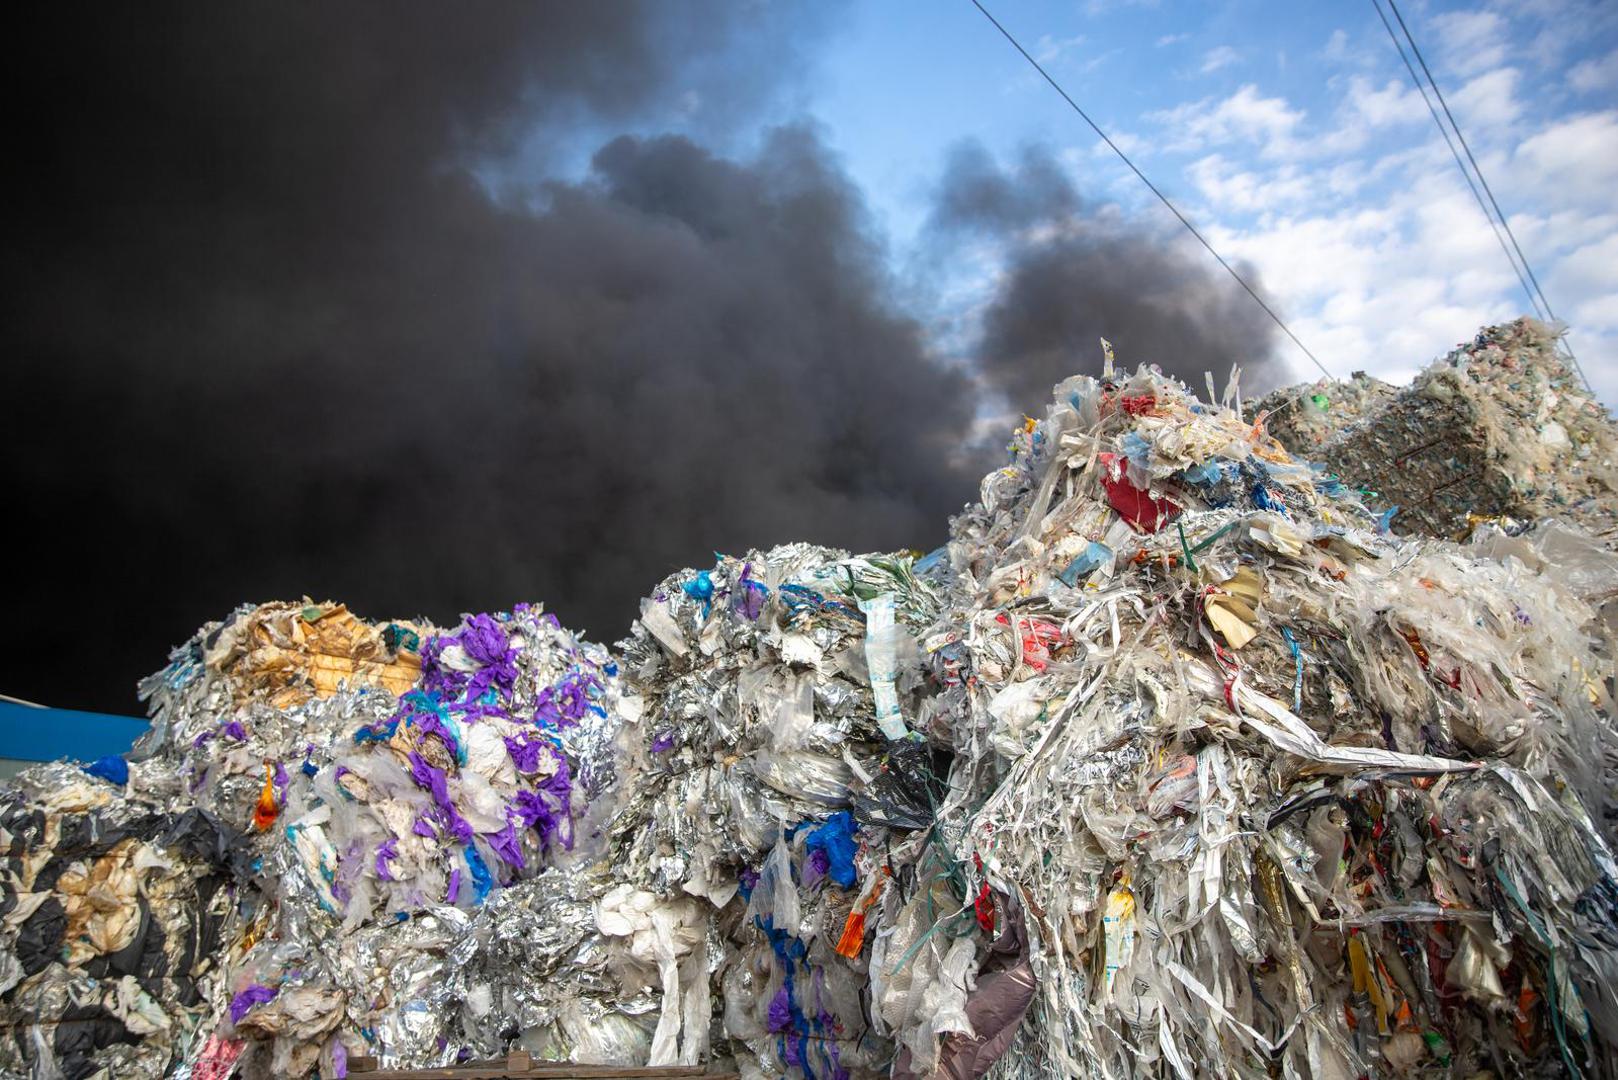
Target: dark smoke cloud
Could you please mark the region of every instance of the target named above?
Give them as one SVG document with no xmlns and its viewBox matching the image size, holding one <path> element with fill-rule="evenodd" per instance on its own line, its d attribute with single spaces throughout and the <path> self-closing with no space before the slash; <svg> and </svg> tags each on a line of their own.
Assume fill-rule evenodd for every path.
<svg viewBox="0 0 1618 1080">
<path fill-rule="evenodd" d="M 373 616 L 428 614 L 436 619 L 541 598 L 567 622 L 607 639 L 626 629 L 637 599 L 669 570 L 748 546 L 801 538 L 863 549 L 932 545 L 973 487 L 956 447 L 973 414 L 966 379 L 931 362 L 917 325 L 900 312 L 860 200 L 810 129 L 779 128 L 744 160 L 710 151 L 686 136 L 603 138 L 583 180 L 534 182 L 532 168 L 577 155 L 579 133 L 656 129 L 694 102 L 713 135 L 741 115 L 731 102 L 767 99 L 819 25 L 769 5 L 664 4 L 111 6 L 39 31 L 16 49 L 7 89 L 38 121 L 8 147 L 15 175 L 3 272 L 8 533 L 0 690 L 61 705 L 131 711 L 135 678 L 159 665 L 169 645 L 242 600 L 332 595 Z"/>
<path fill-rule="evenodd" d="M 1012 168 L 1003 168 L 977 143 L 963 143 L 953 151 L 940 184 L 926 232 L 939 261 L 970 246 L 986 244 L 1004 254 L 1005 271 L 984 314 L 975 357 L 981 378 L 1014 409 L 1039 414 L 1053 384 L 1072 374 L 1100 370 L 1100 337 L 1112 341 L 1121 365 L 1151 363 L 1199 388 L 1205 371 L 1214 371 L 1221 384 L 1233 361 L 1243 366 L 1243 387 L 1250 391 L 1268 389 L 1285 380 L 1288 371 L 1274 356 L 1275 326 L 1257 305 L 1194 241 L 1129 220 L 1113 206 L 1086 204 L 1060 164 L 1045 149 L 1029 148 Z M 1262 295 L 1264 291 L 1252 266 L 1237 267 Z"/>
</svg>

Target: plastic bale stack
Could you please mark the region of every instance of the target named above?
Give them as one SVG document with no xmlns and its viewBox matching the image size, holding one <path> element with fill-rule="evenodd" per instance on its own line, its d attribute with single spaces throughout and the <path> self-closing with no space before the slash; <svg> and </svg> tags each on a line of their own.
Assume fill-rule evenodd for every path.
<svg viewBox="0 0 1618 1080">
<path fill-rule="evenodd" d="M 0 799 L 0 839 L 4 844 L 0 942 L 0 1074 L 82 1080 L 88 1077 L 161 1078 L 183 1055 L 222 976 L 214 953 L 230 907 L 232 831 L 200 811 L 164 807 L 128 790 L 121 777 L 99 778 L 63 762 L 25 769 Z"/>
<path fill-rule="evenodd" d="M 894 1076 L 1182 1076 L 1616 1075 L 1618 1056 L 1618 871 L 1598 824 L 1611 745 L 1610 659 L 1592 646 L 1590 609 L 1553 577 L 1444 543 L 1382 536 L 1354 494 L 1293 459 L 1258 427 L 1145 369 L 1130 378 L 1074 378 L 1059 386 L 1047 417 L 1020 433 L 1011 465 L 985 478 L 981 500 L 951 526 L 955 591 L 943 620 L 924 638 L 939 671 L 957 683 L 934 727 L 949 728 L 956 759 L 934 832 L 892 854 L 896 879 L 911 883 L 884 896 L 871 976 L 878 1009 L 898 1030 Z"/>
<path fill-rule="evenodd" d="M 892 838 L 928 823 L 939 792 L 928 745 L 909 731 L 925 695 L 913 633 L 936 618 L 939 596 L 907 555 L 857 556 L 807 545 L 791 545 L 672 575 L 645 600 L 631 637 L 621 644 L 627 684 L 625 744 L 633 778 L 613 827 L 622 885 L 599 906 L 599 926 L 664 986 L 664 1010 L 650 1060 L 658 1065 L 701 1061 L 714 1031 L 713 1059 L 733 1058 L 744 1076 L 865 1077 L 885 1074 L 891 1046 L 868 1009 L 866 916 L 886 884 L 885 850 Z"/>
<path fill-rule="evenodd" d="M 509 928 L 536 922 L 528 904 L 559 905 L 608 888 L 587 864 L 601 845 L 597 827 L 612 803 L 618 669 L 605 649 L 578 640 L 537 607 L 469 617 L 450 633 L 415 623 L 366 624 L 335 604 L 246 607 L 225 623 L 205 628 L 145 685 L 154 709 L 154 732 L 139 748 L 134 769 L 143 788 L 234 822 L 250 837 L 236 874 L 239 892 L 220 961 L 229 973 L 215 989 L 207 1044 L 186 1057 L 198 1074 L 289 1075 L 312 1069 L 340 1075 L 349 1054 L 365 1052 L 392 1066 L 428 1066 L 501 1053 L 525 1036 L 566 1056 L 567 1032 L 524 1030 L 518 1018 L 542 1026 L 550 1016 L 535 1000 L 563 1001 L 573 1016 L 600 1005 L 580 983 L 605 978 L 602 964 L 572 963 L 588 944 L 577 935 L 532 932 L 514 950 Z M 537 991 L 513 973 L 548 967 L 561 973 Z"/>
<path fill-rule="evenodd" d="M 1618 543 L 1618 430 L 1556 349 L 1556 335 L 1543 324 L 1527 317 L 1486 328 L 1422 372 L 1412 384 L 1320 442 L 1298 416 L 1308 417 L 1304 405 L 1289 413 L 1276 406 L 1271 431 L 1291 450 L 1326 465 L 1380 508 L 1398 508 L 1391 521 L 1396 533 L 1462 539 L 1480 519 L 1515 519 L 1525 523 L 1553 517 L 1580 527 L 1611 544 Z"/>
</svg>

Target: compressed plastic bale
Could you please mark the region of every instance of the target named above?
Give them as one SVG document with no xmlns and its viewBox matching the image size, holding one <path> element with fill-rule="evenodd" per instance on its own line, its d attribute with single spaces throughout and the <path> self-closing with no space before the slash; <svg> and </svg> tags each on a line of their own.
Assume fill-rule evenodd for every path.
<svg viewBox="0 0 1618 1080">
<path fill-rule="evenodd" d="M 1379 509 L 1397 509 L 1390 522 L 1397 533 L 1463 539 L 1480 520 L 1508 519 L 1526 522 L 1558 517 L 1612 544 L 1618 537 L 1618 430 L 1557 348 L 1557 331 L 1527 317 L 1484 329 L 1421 372 L 1410 386 L 1393 392 L 1371 379 L 1294 388 L 1271 395 L 1258 406 L 1271 433 L 1297 454 L 1335 473 L 1343 483 L 1362 489 Z M 1313 411 L 1319 398 L 1337 403 L 1317 417 Z"/>
<path fill-rule="evenodd" d="M 612 829 L 624 877 L 665 904 L 683 896 L 702 898 L 711 935 L 712 1000 L 721 1003 L 715 1057 L 733 1059 L 744 1075 L 879 1075 L 892 1051 L 869 1017 L 865 997 L 868 912 L 881 896 L 886 876 L 879 853 L 903 828 L 925 825 L 927 811 L 894 802 L 937 782 L 928 752 L 912 752 L 908 724 L 882 726 L 878 717 L 918 715 L 930 687 L 923 685 L 914 633 L 937 616 L 938 595 L 932 579 L 917 573 L 910 555 L 852 556 L 807 545 L 791 545 L 672 575 L 642 603 L 642 618 L 621 646 L 626 681 L 638 700 L 624 729 L 628 783 Z M 888 615 L 873 649 L 871 605 Z"/>
<path fill-rule="evenodd" d="M 1257 400 L 1248 403 L 1247 412 L 1251 417 L 1264 416 L 1267 431 L 1292 453 L 1306 460 L 1315 460 L 1322 446 L 1333 440 L 1339 433 L 1377 411 L 1398 392 L 1398 387 L 1360 372 L 1354 372 L 1348 380 L 1321 379 L 1315 382 L 1276 390 Z"/>
<path fill-rule="evenodd" d="M 418 623 L 366 624 L 335 604 L 245 607 L 225 623 L 206 627 L 146 684 L 155 722 L 132 767 L 149 793 L 245 824 L 252 845 L 232 853 L 232 870 L 243 890 L 239 924 L 223 967 L 230 991 L 212 996 L 215 1024 L 240 1011 L 245 1073 L 278 1072 L 363 1051 L 394 1065 L 447 1065 L 463 1052 L 500 1053 L 518 1033 L 492 1007 L 461 1006 L 493 973 L 473 961 L 491 949 L 515 969 L 557 968 L 556 993 L 565 997 L 580 979 L 599 979 L 603 965 L 553 953 L 562 940 L 532 928 L 518 949 L 508 949 L 481 914 L 500 891 L 596 854 L 616 778 L 616 664 L 606 651 L 576 639 L 537 607 L 470 617 L 452 632 L 438 632 Z M 330 1025 L 299 1012 L 293 1024 L 280 1019 L 290 1005 L 332 1004 Z M 280 950 L 293 941 L 325 945 L 289 964 Z M 538 1025 L 548 1023 L 546 1008 L 503 1002 Z"/>
<path fill-rule="evenodd" d="M 215 823 L 146 798 L 139 789 L 98 779 L 65 762 L 24 769 L 0 796 L 0 827 L 9 841 L 2 872 L 8 916 L 0 926 L 0 1070 L 31 1075 L 88 1075 L 99 1069 L 122 1077 L 164 1076 L 179 1062 L 207 1016 L 205 1001 L 218 971 L 211 951 L 228 919 L 229 831 Z"/>
</svg>

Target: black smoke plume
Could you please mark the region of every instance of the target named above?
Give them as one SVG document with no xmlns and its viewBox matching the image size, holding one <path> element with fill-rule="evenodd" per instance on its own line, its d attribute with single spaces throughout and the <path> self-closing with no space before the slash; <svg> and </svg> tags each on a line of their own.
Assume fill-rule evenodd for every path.
<svg viewBox="0 0 1618 1080">
<path fill-rule="evenodd" d="M 750 100 L 768 100 L 820 18 L 757 4 L 309 4 L 305 3 L 58 8 L 13 49 L 9 99 L 33 118 L 7 149 L 15 181 L 3 256 L 8 554 L 0 690 L 54 704 L 132 712 L 134 683 L 197 625 L 245 600 L 330 595 L 369 615 L 437 618 L 541 599 L 567 623 L 608 639 L 625 630 L 640 597 L 667 571 L 749 546 L 800 538 L 862 549 L 933 545 L 973 487 L 956 448 L 973 415 L 966 378 L 932 362 L 917 324 L 902 314 L 860 200 L 810 129 L 779 128 L 743 160 L 706 149 L 690 138 L 620 135 L 667 128 L 684 108 L 722 130 Z"/>
<path fill-rule="evenodd" d="M 986 385 L 1002 394 L 1010 409 L 1040 414 L 1053 384 L 1074 373 L 1100 371 L 1102 337 L 1113 343 L 1121 366 L 1150 363 L 1198 388 L 1206 371 L 1213 371 L 1222 384 L 1233 362 L 1242 364 L 1244 390 L 1263 391 L 1285 380 L 1288 370 L 1274 357 L 1275 326 L 1246 293 L 1191 238 L 1174 234 L 1178 224 L 1159 229 L 1124 216 L 1115 206 L 1087 204 L 1057 160 L 1046 149 L 1029 148 L 1012 168 L 1003 168 L 979 144 L 966 142 L 953 151 L 938 189 L 928 227 L 929 243 L 938 260 L 955 258 L 976 246 L 989 248 L 1005 263 L 992 298 L 982 316 L 981 335 L 974 353 L 978 370 Z M 1238 266 L 1244 277 L 1263 295 L 1255 268 Z"/>
</svg>

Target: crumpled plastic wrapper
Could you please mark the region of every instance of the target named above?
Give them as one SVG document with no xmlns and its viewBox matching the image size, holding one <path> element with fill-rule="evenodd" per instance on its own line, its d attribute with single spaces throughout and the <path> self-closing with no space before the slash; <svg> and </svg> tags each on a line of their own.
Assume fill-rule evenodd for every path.
<svg viewBox="0 0 1618 1080">
<path fill-rule="evenodd" d="M 1618 1065 L 1618 911 L 1607 815 L 1614 757 L 1609 652 L 1598 641 L 1592 607 L 1554 573 L 1436 541 L 1399 541 L 1347 485 L 1287 453 L 1262 427 L 1150 370 L 1063 382 L 1046 417 L 1017 432 L 1010 465 L 985 478 L 981 500 L 952 523 L 953 597 L 924 641 L 942 681 L 960 684 L 937 717 L 957 754 L 933 833 L 893 857 L 915 888 L 886 898 L 870 976 L 880 1012 L 903 1049 L 894 1076 L 1180 1076 L 1613 1075 Z M 1025 957 L 1033 988 L 1009 975 Z M 1004 1014 L 1027 1008 L 1008 1035 Z"/>
</svg>

